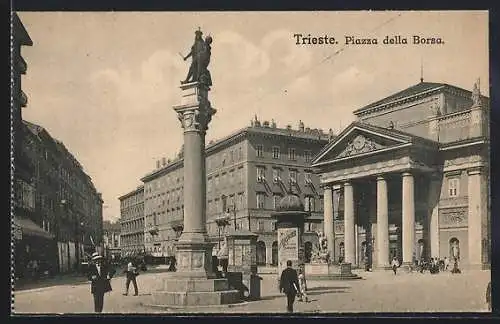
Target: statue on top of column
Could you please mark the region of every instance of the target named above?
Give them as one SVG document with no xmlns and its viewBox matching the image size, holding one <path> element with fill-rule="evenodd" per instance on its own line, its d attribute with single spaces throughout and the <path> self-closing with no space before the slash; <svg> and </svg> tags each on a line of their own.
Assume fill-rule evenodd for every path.
<svg viewBox="0 0 500 324">
<path fill-rule="evenodd" d="M 186 56 L 182 56 L 185 62 L 189 57 L 192 57 L 192 61 L 186 79 L 180 83 L 184 84 L 192 82 L 198 82 L 203 84 L 209 87 L 212 85 L 212 81 L 210 71 L 208 70 L 208 66 L 210 62 L 211 54 L 211 44 L 213 40 L 210 35 L 203 40 L 202 36 L 202 32 L 199 28 L 195 33 L 195 40 L 190 52 Z"/>
<path fill-rule="evenodd" d="M 480 105 L 481 103 L 480 84 L 480 80 L 478 79 L 474 84 L 474 86 L 472 92 L 472 97 L 473 105 Z"/>
</svg>

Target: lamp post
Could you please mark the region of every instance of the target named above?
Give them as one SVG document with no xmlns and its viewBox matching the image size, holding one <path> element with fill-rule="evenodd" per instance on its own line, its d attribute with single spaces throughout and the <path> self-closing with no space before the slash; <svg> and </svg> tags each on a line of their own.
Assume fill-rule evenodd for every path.
<svg viewBox="0 0 500 324">
<path fill-rule="evenodd" d="M 218 247 L 219 251 L 221 247 L 221 228 L 224 229 L 225 229 L 226 226 L 229 225 L 229 221 L 227 217 L 222 217 L 224 218 L 218 218 L 216 219 L 216 223 L 218 227 Z"/>
</svg>

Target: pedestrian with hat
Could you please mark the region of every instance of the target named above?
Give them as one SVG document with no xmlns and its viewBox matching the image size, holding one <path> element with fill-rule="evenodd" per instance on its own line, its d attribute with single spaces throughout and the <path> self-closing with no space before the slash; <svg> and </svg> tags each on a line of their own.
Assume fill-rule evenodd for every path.
<svg viewBox="0 0 500 324">
<path fill-rule="evenodd" d="M 115 271 L 107 264 L 102 256 L 98 252 L 94 252 L 91 258 L 92 264 L 89 268 L 88 278 L 91 283 L 91 293 L 94 299 L 94 309 L 96 313 L 101 313 L 103 309 L 104 298 L 104 294 L 108 292 L 112 291 L 110 280 L 111 280 L 115 273 Z"/>
</svg>

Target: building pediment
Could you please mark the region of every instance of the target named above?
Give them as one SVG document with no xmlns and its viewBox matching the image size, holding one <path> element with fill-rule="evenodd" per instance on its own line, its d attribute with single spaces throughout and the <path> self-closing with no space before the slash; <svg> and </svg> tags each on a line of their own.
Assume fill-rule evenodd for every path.
<svg viewBox="0 0 500 324">
<path fill-rule="evenodd" d="M 398 132 L 392 132 L 388 129 L 382 129 L 358 122 L 354 122 L 349 126 L 332 142 L 325 147 L 317 156 L 313 162 L 313 166 L 319 166 L 328 163 L 380 153 L 398 149 L 403 147 L 412 145 L 412 140 L 411 136 L 405 135 Z"/>
</svg>

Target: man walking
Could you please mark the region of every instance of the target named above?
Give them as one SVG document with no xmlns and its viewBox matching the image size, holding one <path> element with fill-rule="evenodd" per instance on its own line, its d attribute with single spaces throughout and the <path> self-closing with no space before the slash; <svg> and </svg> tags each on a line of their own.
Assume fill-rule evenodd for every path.
<svg viewBox="0 0 500 324">
<path fill-rule="evenodd" d="M 92 260 L 94 264 L 90 266 L 88 278 L 91 282 L 91 294 L 93 294 L 94 302 L 94 308 L 96 313 L 101 313 L 103 309 L 104 295 L 106 293 L 112 291 L 110 281 L 114 274 L 114 272 L 107 264 L 103 262 L 104 258 L 96 252 L 92 254 Z"/>
<path fill-rule="evenodd" d="M 297 293 L 299 288 L 298 276 L 296 271 L 292 267 L 292 263 L 289 259 L 287 262 L 287 268 L 283 270 L 280 279 L 280 292 L 286 293 L 287 299 L 287 311 L 292 314 L 293 311 L 293 305 Z"/>
<path fill-rule="evenodd" d="M 136 280 L 137 275 L 139 275 L 137 268 L 134 266 L 132 262 L 129 262 L 127 266 L 126 273 L 126 289 L 124 294 L 122 295 L 128 295 L 128 293 L 130 282 L 132 282 L 134 287 L 134 296 L 138 296 L 138 288 Z"/>
</svg>

